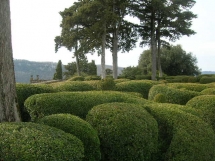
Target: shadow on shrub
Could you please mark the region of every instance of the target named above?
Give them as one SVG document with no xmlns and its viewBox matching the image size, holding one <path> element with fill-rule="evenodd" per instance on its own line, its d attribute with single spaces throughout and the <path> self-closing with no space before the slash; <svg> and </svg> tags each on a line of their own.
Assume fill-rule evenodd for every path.
<svg viewBox="0 0 215 161">
<path fill-rule="evenodd" d="M 100 142 L 97 133 L 89 123 L 76 116 L 68 114 L 54 114 L 52 115 L 46 116 L 39 120 L 38 124 L 39 123 L 55 127 L 73 135 L 80 139 L 83 142 L 85 151 L 84 154 L 84 161 L 97 161 L 101 159 L 100 148 Z"/>
</svg>

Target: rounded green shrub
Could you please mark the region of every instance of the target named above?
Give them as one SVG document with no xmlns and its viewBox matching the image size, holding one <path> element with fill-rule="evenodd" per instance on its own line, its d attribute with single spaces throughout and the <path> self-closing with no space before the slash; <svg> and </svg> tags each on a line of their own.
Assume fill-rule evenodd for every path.
<svg viewBox="0 0 215 161">
<path fill-rule="evenodd" d="M 80 139 L 83 143 L 84 147 L 85 150 L 84 155 L 85 156 L 83 160 L 86 161 L 96 161 L 100 160 L 101 156 L 100 151 L 100 142 L 97 133 L 89 123 L 78 117 L 70 114 L 55 114 L 47 116 L 46 116 L 41 119 L 40 119 L 38 123 L 44 124 L 50 126 L 55 127 L 73 135 Z"/>
<path fill-rule="evenodd" d="M 160 93 L 156 95 L 155 96 L 153 101 L 161 103 L 165 103 L 166 101 L 166 97 L 162 94 Z"/>
<path fill-rule="evenodd" d="M 29 123 L 25 123 L 0 123 L 0 157 L 2 161 L 50 161 L 52 160 L 63 161 L 67 160 L 72 161 L 82 161 L 84 154 L 84 148 L 82 142 L 76 137 L 61 130 L 56 128 L 38 124 L 27 122 Z"/>
<path fill-rule="evenodd" d="M 115 83 L 119 83 L 123 82 L 130 81 L 130 79 L 123 78 L 119 78 L 114 80 Z"/>
<path fill-rule="evenodd" d="M 67 82 L 61 82 L 53 84 L 52 85 L 55 90 L 59 92 L 66 91 L 89 91 L 94 90 L 94 87 L 89 84 L 84 82 L 85 81 L 69 81 Z"/>
<path fill-rule="evenodd" d="M 203 90 L 208 88 L 208 86 L 206 85 L 194 83 L 170 83 L 166 84 L 170 87 L 171 87 L 179 89 L 184 89 L 192 91 L 201 92 Z"/>
<path fill-rule="evenodd" d="M 157 151 L 157 147 L 158 131 L 157 123 L 153 117 L 140 105 L 124 103 L 108 103 L 106 104 L 102 104 L 94 107 L 89 112 L 86 119 L 98 132 L 99 137 L 101 142 L 102 161 L 137 161 L 151 161 L 154 155 Z"/>
<path fill-rule="evenodd" d="M 102 77 L 98 76 L 94 75 L 96 76 L 88 76 L 84 77 L 85 82 L 86 81 L 93 80 L 101 80 L 101 78 Z"/>
<path fill-rule="evenodd" d="M 50 93 L 55 92 L 52 86 L 51 85 L 43 84 L 25 84 L 17 83 L 16 85 L 17 99 L 20 110 L 21 116 L 23 122 L 26 122 L 30 120 L 30 116 L 26 109 L 24 107 L 24 101 L 29 97 L 32 95 L 36 94 L 45 93 Z"/>
<path fill-rule="evenodd" d="M 100 90 L 114 90 L 115 88 L 115 83 L 113 78 L 107 78 L 103 79 L 98 82 L 98 86 L 97 89 Z"/>
<path fill-rule="evenodd" d="M 211 127 L 205 122 L 200 118 L 190 113 L 181 110 L 179 105 L 160 103 L 153 103 L 151 104 L 144 105 L 147 111 L 155 118 L 158 123 L 159 135 L 158 144 L 159 150 L 158 157 L 157 157 L 159 161 L 201 161 L 211 161 L 215 159 L 215 146 L 214 148 L 215 140 L 215 135 Z"/>
<path fill-rule="evenodd" d="M 166 85 L 155 85 L 150 89 L 148 99 L 150 100 L 154 100 L 154 98 L 157 94 L 161 94 L 165 96 L 166 103 L 170 103 L 184 105 L 192 98 L 201 94 L 198 92 L 191 91 L 187 90 L 182 90 L 170 87 L 169 87 Z"/>
<path fill-rule="evenodd" d="M 215 95 L 215 88 L 208 88 L 203 90 L 202 89 L 201 94 L 206 95 Z"/>
<path fill-rule="evenodd" d="M 212 126 L 215 132 L 215 95 L 203 95 L 195 97 L 188 101 L 186 105 L 189 106 L 190 106 L 196 109 L 201 110 L 202 114 L 202 117 L 201 118 Z"/>
<path fill-rule="evenodd" d="M 205 84 L 215 82 L 215 77 L 212 77 L 204 76 L 202 77 L 201 78 L 199 82 L 202 84 Z"/>
<path fill-rule="evenodd" d="M 116 102 L 140 103 L 144 104 L 149 101 L 142 98 L 134 97 L 133 97 L 129 94 L 124 93 L 115 91 L 88 91 L 86 92 L 67 92 L 51 93 L 34 95 L 28 98 L 25 102 L 25 106 L 29 113 L 31 117 L 32 121 L 34 121 L 45 116 L 53 114 L 62 113 L 67 113 L 72 114 L 78 116 L 82 118 L 85 118 L 88 112 L 93 106 L 98 105 L 103 103 Z"/>
<path fill-rule="evenodd" d="M 137 92 L 142 94 L 143 98 L 148 98 L 148 93 L 150 89 L 153 85 L 158 84 L 158 82 L 149 80 L 131 80 L 133 81 L 128 81 L 120 83 L 117 83 L 116 85 L 116 89 L 117 91 L 130 92 Z"/>
</svg>

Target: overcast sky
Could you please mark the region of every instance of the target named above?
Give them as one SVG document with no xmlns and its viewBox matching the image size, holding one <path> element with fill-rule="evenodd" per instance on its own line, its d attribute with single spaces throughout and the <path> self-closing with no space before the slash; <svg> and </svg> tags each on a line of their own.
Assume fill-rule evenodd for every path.
<svg viewBox="0 0 215 161">
<path fill-rule="evenodd" d="M 58 53 L 55 53 L 54 37 L 60 35 L 61 31 L 60 25 L 61 21 L 61 17 L 58 13 L 69 7 L 73 4 L 74 0 L 10 0 L 11 8 L 12 35 L 13 53 L 14 59 L 23 59 L 33 61 L 40 61 L 57 62 L 61 60 L 63 65 L 76 60 L 71 57 L 73 57 L 73 53 L 64 48 L 60 49 Z M 215 0 L 198 0 L 192 11 L 199 16 L 198 18 L 193 20 L 193 24 L 192 29 L 196 31 L 198 34 L 188 37 L 185 36 L 173 44 L 181 44 L 183 49 L 187 52 L 191 52 L 197 58 L 199 67 L 204 71 L 215 71 L 215 19 L 213 18 L 215 14 Z M 137 47 L 128 53 L 118 53 L 118 65 L 121 67 L 136 66 L 140 55 L 144 50 L 137 43 Z M 99 58 L 96 52 L 94 55 L 88 55 L 88 60 L 91 61 L 92 59 L 96 61 L 96 64 L 100 64 L 100 56 Z M 112 62 L 111 52 L 106 52 L 106 64 L 111 66 Z"/>
</svg>

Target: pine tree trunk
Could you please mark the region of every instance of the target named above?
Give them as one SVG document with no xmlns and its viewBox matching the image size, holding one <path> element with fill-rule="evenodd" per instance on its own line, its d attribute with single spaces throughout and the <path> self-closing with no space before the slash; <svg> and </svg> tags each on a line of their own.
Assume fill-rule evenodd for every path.
<svg viewBox="0 0 215 161">
<path fill-rule="evenodd" d="M 118 54 L 117 56 L 118 52 L 117 54 L 118 48 L 118 31 L 115 31 L 113 38 L 113 51 L 112 55 L 113 63 L 113 78 L 116 79 L 117 79 L 118 73 Z"/>
<path fill-rule="evenodd" d="M 158 65 L 159 73 L 159 77 L 163 77 L 163 74 L 161 65 L 160 54 L 160 50 L 161 46 L 160 37 L 158 37 L 158 53 L 157 51 L 158 55 Z"/>
<path fill-rule="evenodd" d="M 75 53 L 76 63 L 77 75 L 80 76 L 81 75 L 80 72 L 79 57 L 79 56 L 77 52 L 77 44 L 75 48 Z"/>
<path fill-rule="evenodd" d="M 105 61 L 105 51 L 106 37 L 106 25 L 105 22 L 103 28 L 104 26 L 104 32 L 102 36 L 102 46 L 101 61 L 101 78 L 104 79 L 106 78 Z"/>
<path fill-rule="evenodd" d="M 157 64 L 156 57 L 156 45 L 155 30 L 155 14 L 153 10 L 152 9 L 151 22 L 151 54 L 152 70 L 152 74 L 151 76 L 152 80 L 156 80 L 156 68 L 157 70 L 156 65 Z"/>
<path fill-rule="evenodd" d="M 11 32 L 10 12 L 10 8 L 9 4 L 10 4 L 9 0 L 1 0 L 0 5 L 0 122 L 9 122 L 20 121 L 20 119 L 18 110 L 16 102 L 16 87 L 14 69 L 13 57 L 12 53 Z"/>
</svg>

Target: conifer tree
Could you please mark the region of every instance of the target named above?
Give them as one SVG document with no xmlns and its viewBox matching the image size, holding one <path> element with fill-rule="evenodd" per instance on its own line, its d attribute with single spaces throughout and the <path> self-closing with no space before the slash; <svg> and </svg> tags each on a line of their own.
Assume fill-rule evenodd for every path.
<svg viewBox="0 0 215 161">
<path fill-rule="evenodd" d="M 63 79 L 62 72 L 62 63 L 60 59 L 57 64 L 56 71 L 53 78 L 55 80 L 62 80 Z"/>
</svg>

